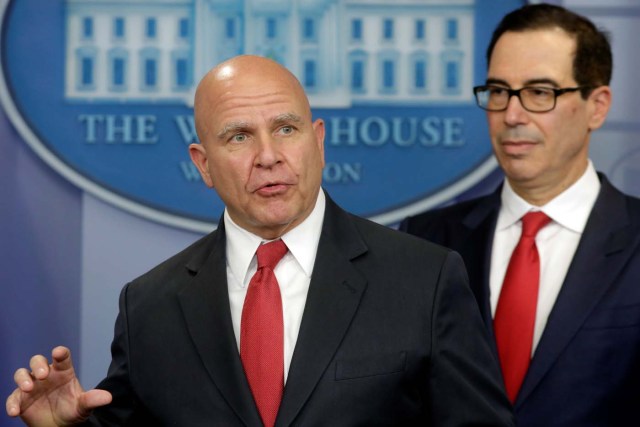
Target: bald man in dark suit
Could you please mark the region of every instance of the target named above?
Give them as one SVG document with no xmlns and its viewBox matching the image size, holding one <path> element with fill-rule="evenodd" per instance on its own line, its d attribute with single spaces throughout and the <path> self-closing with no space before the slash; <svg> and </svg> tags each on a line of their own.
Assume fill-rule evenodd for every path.
<svg viewBox="0 0 640 427">
<path fill-rule="evenodd" d="M 218 65 L 201 82 L 196 93 L 195 118 L 200 144 L 190 145 L 190 155 L 207 185 L 215 189 L 227 206 L 218 229 L 133 282 L 122 291 L 109 372 L 95 390 L 84 391 L 75 378 L 68 348 L 54 348 L 52 365 L 42 356 L 33 357 L 29 369 L 19 369 L 14 377 L 18 387 L 7 401 L 7 412 L 34 426 L 79 424 L 99 426 L 126 425 L 225 426 L 360 426 L 364 425 L 513 426 L 509 404 L 499 380 L 499 372 L 459 255 L 451 251 L 349 214 L 338 207 L 320 187 L 324 157 L 324 122 L 312 119 L 308 101 L 297 79 L 279 64 L 264 58 L 242 55 Z M 258 273 L 274 277 L 260 282 L 274 286 L 281 296 L 265 306 L 255 302 L 254 279 Z M 256 323 L 258 327 L 277 318 L 270 309 L 281 304 L 280 321 L 253 335 L 244 318 L 268 310 L 269 315 Z M 281 260 L 270 267 L 261 266 L 260 250 L 272 244 L 281 246 L 285 246 Z M 254 347 L 243 345 L 248 338 L 263 339 L 253 360 Z M 261 309 L 244 310 L 250 301 Z"/>
</svg>

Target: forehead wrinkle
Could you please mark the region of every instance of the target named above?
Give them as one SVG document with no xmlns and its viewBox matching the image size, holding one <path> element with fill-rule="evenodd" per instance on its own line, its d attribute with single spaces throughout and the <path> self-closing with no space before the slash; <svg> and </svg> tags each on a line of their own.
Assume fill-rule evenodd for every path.
<svg viewBox="0 0 640 427">
<path fill-rule="evenodd" d="M 258 93 L 252 92 L 243 94 L 236 91 L 230 90 L 220 96 L 220 101 L 222 102 L 226 101 L 234 104 L 238 103 L 239 104 L 261 102 L 265 104 L 269 104 L 281 102 L 284 102 L 288 99 L 287 94 L 282 91 L 273 91 L 265 93 Z"/>
</svg>

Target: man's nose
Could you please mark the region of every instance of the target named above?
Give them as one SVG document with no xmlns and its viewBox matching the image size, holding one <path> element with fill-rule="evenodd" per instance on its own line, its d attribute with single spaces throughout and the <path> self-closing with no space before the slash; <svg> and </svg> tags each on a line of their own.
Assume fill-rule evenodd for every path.
<svg viewBox="0 0 640 427">
<path fill-rule="evenodd" d="M 504 120 L 506 124 L 511 125 L 515 125 L 525 123 L 528 119 L 528 114 L 527 110 L 523 106 L 521 100 L 516 94 L 510 96 L 508 101 L 506 110 L 504 111 L 505 116 Z"/>
<path fill-rule="evenodd" d="M 256 165 L 264 167 L 270 167 L 278 163 L 280 159 L 280 149 L 279 142 L 274 139 L 271 135 L 264 135 L 259 138 L 257 146 L 256 161 Z"/>
</svg>

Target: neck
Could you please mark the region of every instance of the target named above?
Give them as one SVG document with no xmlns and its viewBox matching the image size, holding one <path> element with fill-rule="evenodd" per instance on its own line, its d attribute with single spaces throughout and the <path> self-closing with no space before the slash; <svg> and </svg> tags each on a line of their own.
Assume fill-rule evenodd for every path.
<svg viewBox="0 0 640 427">
<path fill-rule="evenodd" d="M 508 182 L 515 193 L 531 205 L 536 206 L 543 206 L 565 191 L 579 180 L 587 170 L 588 162 L 585 162 L 584 166 L 574 171 L 569 171 L 561 180 L 555 180 L 552 178 L 542 182 L 516 181 L 507 177 Z"/>
</svg>

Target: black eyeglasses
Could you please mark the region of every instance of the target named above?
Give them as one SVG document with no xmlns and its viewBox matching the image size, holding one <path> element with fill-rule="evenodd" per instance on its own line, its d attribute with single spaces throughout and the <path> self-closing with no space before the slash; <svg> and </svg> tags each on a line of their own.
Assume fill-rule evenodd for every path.
<svg viewBox="0 0 640 427">
<path fill-rule="evenodd" d="M 475 86 L 473 89 L 477 104 L 482 109 L 493 112 L 505 111 L 512 96 L 518 97 L 523 108 L 530 112 L 535 112 L 539 113 L 551 111 L 555 108 L 557 97 L 566 93 L 574 92 L 583 89 L 591 88 L 588 86 L 581 86 L 569 88 L 555 88 L 531 86 L 526 86 L 519 89 L 510 89 L 505 87 L 494 85 Z"/>
</svg>

